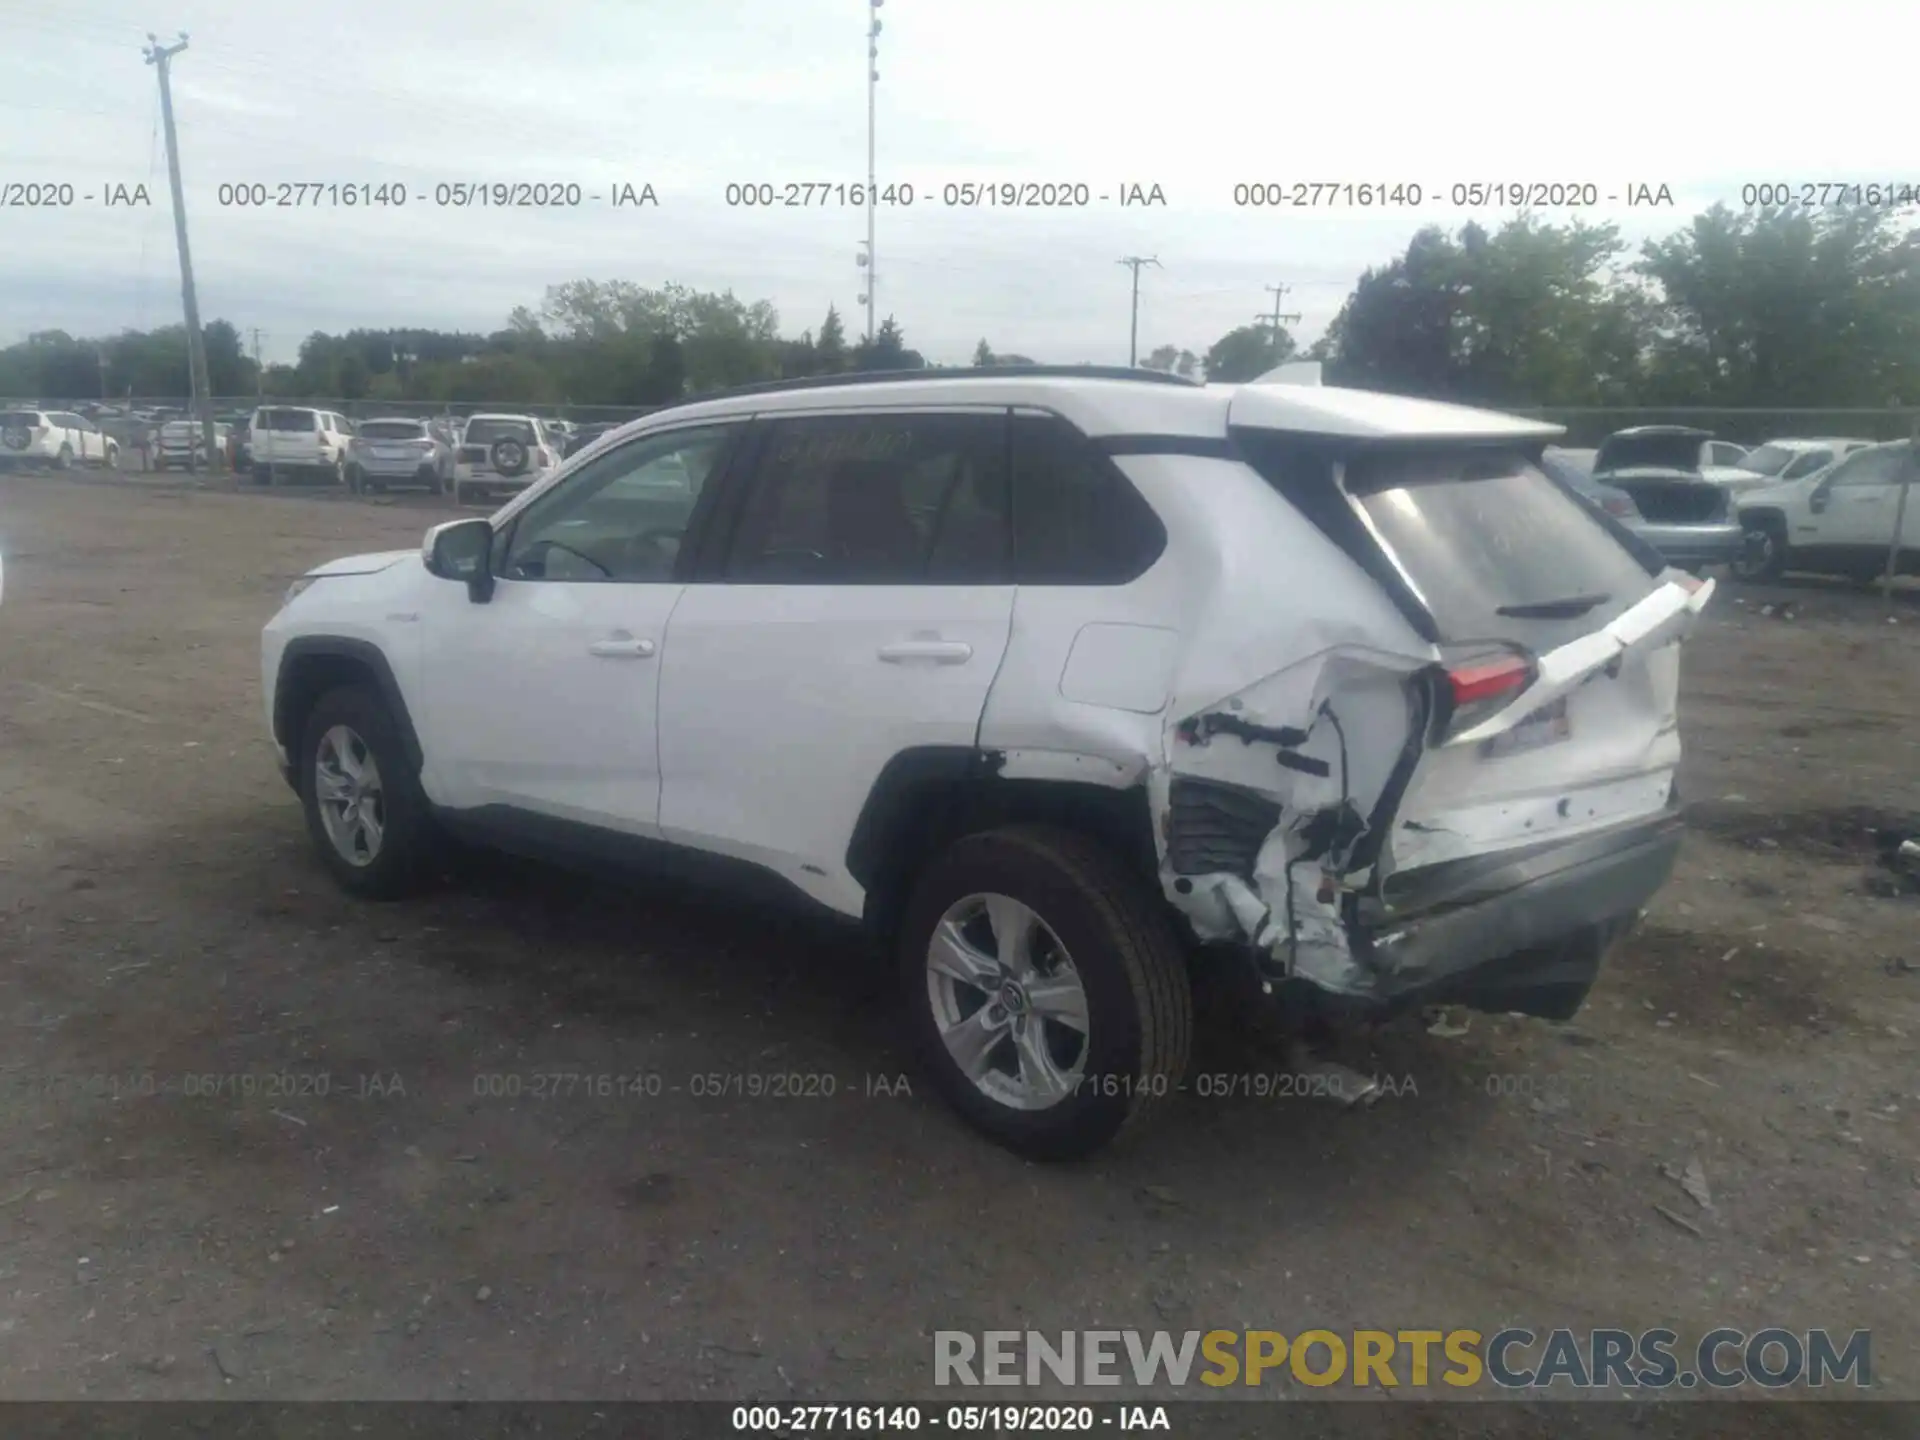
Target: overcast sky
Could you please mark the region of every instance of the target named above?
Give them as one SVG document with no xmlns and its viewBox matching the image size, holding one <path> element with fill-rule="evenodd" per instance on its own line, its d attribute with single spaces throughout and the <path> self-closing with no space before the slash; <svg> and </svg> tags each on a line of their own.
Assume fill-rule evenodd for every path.
<svg viewBox="0 0 1920 1440">
<path fill-rule="evenodd" d="M 1844 78 L 1845 58 L 1817 62 L 1809 89 L 1798 56 L 1870 56 L 1901 8 L 1836 2 L 1810 7 L 1616 0 L 1604 8 L 1466 0 L 1347 0 L 1312 6 L 1261 0 L 889 0 L 879 14 L 878 156 L 881 181 L 913 185 L 912 207 L 881 208 L 877 228 L 879 304 L 931 360 L 965 360 L 976 340 L 1046 360 L 1126 361 L 1130 254 L 1159 257 L 1141 280 L 1140 345 L 1205 346 L 1273 301 L 1263 287 L 1285 282 L 1303 341 L 1324 330 L 1362 268 L 1388 260 L 1420 225 L 1473 218 L 1447 201 L 1456 182 L 1590 182 L 1632 239 L 1662 233 L 1752 181 L 1920 180 L 1907 84 Z M 177 321 L 180 294 L 154 74 L 140 53 L 148 26 L 189 31 L 173 85 L 202 315 L 260 329 L 267 359 L 289 359 L 307 332 L 405 324 L 488 331 L 553 283 L 582 277 L 685 284 L 774 302 L 788 334 L 815 327 L 831 302 L 859 333 L 861 209 L 729 209 L 728 182 L 863 181 L 866 169 L 865 0 L 330 0 L 324 5 L 231 0 L 0 0 L 0 181 L 66 182 L 95 200 L 67 209 L 0 208 L 0 343 L 46 327 L 90 335 Z M 1377 181 L 1421 186 L 1420 209 L 1236 209 L 1233 186 L 1246 181 Z M 402 183 L 405 208 L 246 211 L 219 204 L 221 182 Z M 964 180 L 1080 182 L 1115 199 L 1068 211 L 948 208 L 942 187 Z M 577 184 L 600 202 L 535 213 L 436 207 L 440 183 L 525 180 Z M 606 198 L 619 182 L 654 186 L 658 208 L 614 210 Z M 148 186 L 151 209 L 105 208 L 98 199 L 113 184 Z M 1636 184 L 1672 187 L 1676 209 L 1626 209 Z M 1121 187 L 1162 187 L 1165 207 L 1120 208 Z"/>
</svg>

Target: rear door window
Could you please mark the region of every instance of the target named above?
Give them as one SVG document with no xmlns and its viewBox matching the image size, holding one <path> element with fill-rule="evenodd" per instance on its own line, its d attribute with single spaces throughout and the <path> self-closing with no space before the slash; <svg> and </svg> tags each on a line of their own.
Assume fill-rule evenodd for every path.
<svg viewBox="0 0 1920 1440">
<path fill-rule="evenodd" d="M 1445 638 L 1451 641 L 1514 639 L 1543 650 L 1596 629 L 1647 596 L 1655 582 L 1648 569 L 1583 505 L 1516 451 L 1478 450 L 1362 455 L 1346 465 L 1343 487 L 1364 514 L 1371 532 L 1413 585 Z"/>
<path fill-rule="evenodd" d="M 259 427 L 270 431 L 289 433 L 312 433 L 317 429 L 316 414 L 309 410 L 280 408 L 267 410 L 261 413 Z"/>
<path fill-rule="evenodd" d="M 726 578 L 747 583 L 800 584 L 994 584 L 1008 579 L 1010 539 L 1005 415 L 926 413 L 798 418 L 771 423 L 760 451 L 725 567 Z"/>
<path fill-rule="evenodd" d="M 1013 418 L 1013 501 L 1018 583 L 1032 585 L 1114 585 L 1128 583 L 1143 574 L 1163 553 L 1168 536 L 1157 514 L 1109 458 L 1086 437 L 1064 421 L 1048 416 L 1018 415 Z"/>
</svg>

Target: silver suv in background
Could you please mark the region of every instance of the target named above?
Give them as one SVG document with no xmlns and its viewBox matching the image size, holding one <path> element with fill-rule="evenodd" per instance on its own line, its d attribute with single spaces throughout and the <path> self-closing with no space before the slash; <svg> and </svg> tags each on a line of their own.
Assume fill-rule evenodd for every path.
<svg viewBox="0 0 1920 1440">
<path fill-rule="evenodd" d="M 349 481 L 353 489 L 383 492 L 391 485 L 423 486 L 437 494 L 445 493 L 452 478 L 452 449 L 435 434 L 428 422 L 408 417 L 376 418 L 360 422 L 349 446 Z"/>
<path fill-rule="evenodd" d="M 562 456 L 560 443 L 540 418 L 522 414 L 477 414 L 466 420 L 455 455 L 454 496 L 457 503 L 486 498 L 501 492 L 519 492 L 557 468 Z"/>
</svg>

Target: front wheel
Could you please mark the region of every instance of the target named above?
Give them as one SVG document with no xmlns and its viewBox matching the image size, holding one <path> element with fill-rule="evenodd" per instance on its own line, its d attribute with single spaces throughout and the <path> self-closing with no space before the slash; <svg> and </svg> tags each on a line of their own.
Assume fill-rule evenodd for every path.
<svg viewBox="0 0 1920 1440">
<path fill-rule="evenodd" d="M 1741 551 L 1729 565 L 1733 577 L 1745 583 L 1768 583 L 1778 579 L 1786 568 L 1787 548 L 1783 536 L 1772 527 L 1760 525 L 1746 527 Z"/>
<path fill-rule="evenodd" d="M 428 877 L 435 850 L 435 834 L 428 806 L 398 724 L 377 692 L 367 685 L 348 685 L 326 692 L 309 712 L 301 733 L 298 780 L 309 832 L 324 864 L 343 889 L 370 899 L 395 899 L 419 889 Z"/>
<path fill-rule="evenodd" d="M 1133 874 L 1100 845 L 1075 832 L 1043 827 L 1011 827 L 965 837 L 934 861 L 917 883 L 900 928 L 898 961 L 915 1049 L 935 1085 L 968 1122 L 1008 1148 L 1032 1159 L 1056 1160 L 1083 1157 L 1105 1146 L 1180 1089 L 1193 1036 L 1192 1003 L 1184 953 L 1151 882 Z"/>
</svg>

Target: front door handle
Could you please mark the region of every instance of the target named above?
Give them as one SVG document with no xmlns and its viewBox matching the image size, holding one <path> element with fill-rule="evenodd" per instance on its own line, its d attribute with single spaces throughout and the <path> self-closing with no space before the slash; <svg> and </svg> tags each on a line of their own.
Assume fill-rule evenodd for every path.
<svg viewBox="0 0 1920 1440">
<path fill-rule="evenodd" d="M 654 641 L 623 635 L 591 642 L 587 648 L 590 655 L 600 658 L 616 658 L 627 659 L 651 657 L 655 652 Z"/>
<path fill-rule="evenodd" d="M 897 642 L 882 647 L 878 652 L 878 659 L 888 663 L 901 663 L 918 660 L 944 664 L 963 664 L 973 656 L 972 647 L 964 642 L 952 642 L 928 639 Z"/>
</svg>

